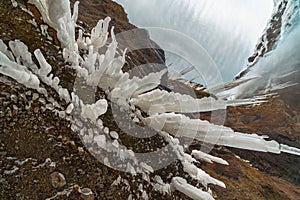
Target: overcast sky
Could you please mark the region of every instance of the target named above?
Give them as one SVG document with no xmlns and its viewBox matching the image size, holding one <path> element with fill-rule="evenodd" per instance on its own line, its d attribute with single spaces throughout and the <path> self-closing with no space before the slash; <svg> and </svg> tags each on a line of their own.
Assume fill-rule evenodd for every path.
<svg viewBox="0 0 300 200">
<path fill-rule="evenodd" d="M 140 27 L 161 27 L 176 30 L 194 39 L 204 47 L 213 58 L 220 69 L 223 77 L 226 81 L 231 79 L 241 70 L 246 67 L 247 59 L 253 52 L 257 41 L 271 16 L 273 8 L 273 0 L 115 0 L 119 3 L 124 6 L 129 18 L 130 22 Z"/>
</svg>

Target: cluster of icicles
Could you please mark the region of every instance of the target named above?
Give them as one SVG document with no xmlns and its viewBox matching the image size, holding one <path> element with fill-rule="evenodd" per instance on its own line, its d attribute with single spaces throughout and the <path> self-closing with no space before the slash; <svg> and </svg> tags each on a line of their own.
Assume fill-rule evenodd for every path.
<svg viewBox="0 0 300 200">
<path fill-rule="evenodd" d="M 280 144 L 275 141 L 267 141 L 260 135 L 238 133 L 227 127 L 215 125 L 199 119 L 192 119 L 180 113 L 191 113 L 223 109 L 235 103 L 228 101 L 209 97 L 200 99 L 196 99 L 187 95 L 157 89 L 163 75 L 167 73 L 166 68 L 159 72 L 149 74 L 142 78 L 135 77 L 131 78 L 128 73 L 122 72 L 122 68 L 125 62 L 125 50 L 122 55 L 117 55 L 117 42 L 112 28 L 110 36 L 111 40 L 107 47 L 109 18 L 100 21 L 87 37 L 80 28 L 77 39 L 75 35 L 76 22 L 78 15 L 78 2 L 75 3 L 72 15 L 69 0 L 30 0 L 39 10 L 45 23 L 57 30 L 57 37 L 61 43 L 63 50 L 63 57 L 66 62 L 71 63 L 71 67 L 76 70 L 78 78 L 84 81 L 88 87 L 98 87 L 107 94 L 107 98 L 99 99 L 93 104 L 86 104 L 75 91 L 71 92 L 61 86 L 59 78 L 51 74 L 52 68 L 39 49 L 35 50 L 34 54 L 38 62 L 38 66 L 33 62 L 31 54 L 25 44 L 17 40 L 9 42 L 9 48 L 0 39 L 0 73 L 13 79 L 27 87 L 35 90 L 48 97 L 47 90 L 42 85 L 47 85 L 54 89 L 62 100 L 68 104 L 67 108 L 59 112 L 60 116 L 66 118 L 72 122 L 72 129 L 79 132 L 82 141 L 93 155 L 102 157 L 105 165 L 112 166 L 114 161 L 109 155 L 118 156 L 120 168 L 134 175 L 140 174 L 153 185 L 153 188 L 163 193 L 167 193 L 173 190 L 177 190 L 194 199 L 213 199 L 213 195 L 208 187 L 209 183 L 225 187 L 224 183 L 213 178 L 195 165 L 198 161 L 213 162 L 228 165 L 226 161 L 195 149 L 190 155 L 186 153 L 176 137 L 185 137 L 207 142 L 211 140 L 214 144 L 259 151 L 276 153 L 285 152 L 300 155 L 300 150 Z M 197 180 L 203 185 L 201 189 L 189 184 L 185 178 L 179 177 L 173 177 L 171 183 L 164 183 L 159 176 L 150 179 L 150 174 L 154 172 L 153 166 L 149 163 L 142 162 L 138 160 L 135 153 L 120 144 L 120 139 L 116 131 L 108 129 L 99 117 L 107 112 L 109 105 L 111 101 L 122 109 L 134 113 L 133 123 L 141 123 L 157 131 L 173 149 L 176 153 L 177 159 L 181 162 L 184 171 L 193 179 Z M 63 109 L 53 98 L 50 98 L 56 108 Z M 106 52 L 101 54 L 100 49 L 106 47 Z M 109 154 L 103 158 L 103 150 Z M 143 198 L 147 200 L 147 194 L 143 193 Z M 146 117 L 140 113 L 146 113 Z"/>
</svg>

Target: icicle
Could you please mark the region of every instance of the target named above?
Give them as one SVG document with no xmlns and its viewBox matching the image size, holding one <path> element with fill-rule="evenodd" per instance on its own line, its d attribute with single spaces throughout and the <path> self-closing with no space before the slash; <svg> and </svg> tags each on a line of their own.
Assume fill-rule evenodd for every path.
<svg viewBox="0 0 300 200">
<path fill-rule="evenodd" d="M 139 107 L 152 115 L 157 113 L 170 112 L 188 113 L 205 112 L 221 109 L 226 109 L 226 102 L 222 100 L 217 100 L 211 97 L 208 97 L 200 99 L 196 99 L 188 95 L 183 95 L 178 93 L 163 91 L 158 89 L 131 99 L 131 103 Z"/>
<path fill-rule="evenodd" d="M 177 137 L 185 137 L 201 141 L 218 145 L 222 145 L 232 147 L 257 151 L 277 153 L 280 153 L 280 145 L 275 141 L 268 141 L 264 140 L 264 136 L 260 136 L 255 134 L 246 134 L 235 132 L 230 128 L 216 125 L 212 124 L 207 121 L 203 121 L 198 119 L 191 119 L 185 116 L 180 114 L 170 113 L 165 113 L 158 115 L 154 115 L 144 119 L 143 120 L 147 125 L 157 130 L 163 130 Z"/>
<path fill-rule="evenodd" d="M 111 19 L 110 17 L 107 17 L 103 20 L 99 20 L 96 26 L 96 27 L 93 28 L 91 34 L 91 44 L 95 47 L 95 51 L 99 51 L 97 50 L 102 47 L 106 44 L 108 37 L 108 26 Z"/>
<path fill-rule="evenodd" d="M 31 54 L 28 50 L 28 48 L 24 43 L 19 41 L 20 40 L 14 40 L 16 41 L 11 41 L 9 42 L 9 46 L 11 50 L 15 56 L 17 63 L 21 65 L 29 66 L 33 65 L 32 56 Z"/>
<path fill-rule="evenodd" d="M 57 36 L 63 46 L 63 57 L 66 62 L 70 62 L 77 73 L 89 86 L 98 86 L 108 93 L 111 101 L 127 108 L 131 106 L 133 111 L 137 106 L 141 109 L 139 116 L 143 123 L 157 130 L 165 139 L 173 149 L 185 172 L 192 178 L 199 181 L 206 188 L 208 192 L 199 189 L 187 183 L 185 179 L 178 177 L 173 178 L 171 184 L 166 184 L 157 176 L 153 188 L 167 194 L 173 188 L 194 199 L 213 200 L 210 190 L 207 188 L 209 184 L 213 184 L 225 187 L 224 183 L 212 177 L 195 165 L 196 159 L 228 165 L 226 161 L 199 151 L 193 150 L 191 155 L 187 154 L 177 138 L 173 138 L 172 136 L 189 138 L 209 143 L 259 151 L 276 153 L 285 152 L 300 155 L 299 149 L 278 143 L 274 141 L 266 141 L 263 136 L 235 132 L 231 129 L 223 126 L 214 125 L 208 122 L 197 119 L 191 119 L 183 115 L 164 112 L 190 113 L 211 111 L 225 108 L 229 105 L 236 105 L 254 103 L 258 102 L 259 98 L 238 100 L 221 100 L 210 97 L 199 99 L 186 95 L 154 89 L 160 84 L 162 76 L 166 73 L 166 69 L 156 73 L 152 73 L 142 78 L 134 77 L 129 79 L 129 74 L 121 72 L 125 61 L 126 48 L 121 56 L 116 56 L 118 43 L 114 34 L 114 28 L 111 29 L 111 36 L 112 40 L 104 54 L 100 55 L 99 50 L 107 44 L 110 17 L 98 21 L 89 37 L 84 37 L 83 31 L 79 29 L 79 37 L 75 39 L 75 28 L 78 15 L 78 0 L 74 5 L 73 15 L 71 15 L 69 0 L 30 0 L 40 11 L 45 22 L 57 31 Z M 18 41 L 8 43 L 12 52 L 8 50 L 6 45 L 0 39 L 0 73 L 10 77 L 30 88 L 39 89 L 40 80 L 56 90 L 60 97 L 67 103 L 71 102 L 65 111 L 58 112 L 62 118 L 66 114 L 79 113 L 74 118 L 72 128 L 80 131 L 80 135 L 84 144 L 90 147 L 91 153 L 98 157 L 100 152 L 95 147 L 99 147 L 110 153 L 115 153 L 119 160 L 125 162 L 125 170 L 133 175 L 142 174 L 144 180 L 150 181 L 150 173 L 154 173 L 154 167 L 138 160 L 134 152 L 125 147 L 118 141 L 119 137 L 117 133 L 107 127 L 99 117 L 108 111 L 108 103 L 106 99 L 101 99 L 90 105 L 84 104 L 82 100 L 74 93 L 69 94 L 68 90 L 59 86 L 59 78 L 51 74 L 52 68 L 46 60 L 38 48 L 34 53 L 40 65 L 40 69 L 33 63 L 31 55 L 26 45 Z M 194 68 L 190 67 L 170 77 L 172 79 L 176 79 L 189 72 Z M 225 88 L 233 88 L 247 81 L 237 81 L 224 85 Z M 109 166 L 116 162 L 107 156 L 103 162 Z M 218 86 L 210 89 L 218 95 L 223 86 Z M 144 199 L 148 199 L 148 195 L 140 185 L 140 190 Z M 143 118 L 141 114 L 142 111 L 150 113 L 149 117 Z M 83 50 L 79 55 L 79 49 L 88 50 L 88 55 Z M 98 128 L 91 128 L 87 125 L 92 125 Z M 40 79 L 35 75 L 31 71 L 38 75 Z"/>
<path fill-rule="evenodd" d="M 214 198 L 207 192 L 205 192 L 189 184 L 188 184 L 186 180 L 180 177 L 175 177 L 171 179 L 173 180 L 172 181 L 171 186 L 175 189 L 183 193 L 189 197 L 195 200 L 213 200 Z"/>
<path fill-rule="evenodd" d="M 166 73 L 166 69 L 156 73 L 151 73 L 148 75 L 142 78 L 134 77 L 131 79 L 129 79 L 129 74 L 125 73 L 118 81 L 114 87 L 115 87 L 110 94 L 110 98 L 114 101 L 125 107 L 129 107 L 129 99 L 134 96 L 136 96 L 145 92 L 152 90 L 158 86 L 161 82 L 161 77 Z"/>
<path fill-rule="evenodd" d="M 61 42 L 62 46 L 67 48 L 72 51 L 76 51 L 76 49 L 74 45 L 75 43 L 75 28 L 76 22 L 78 15 L 78 6 L 79 2 L 77 1 L 74 5 L 74 12 L 72 17 L 71 15 L 70 2 L 67 0 L 53 0 L 49 1 L 45 0 L 30 0 L 29 3 L 33 4 L 37 7 L 41 14 L 43 19 L 46 23 L 57 31 L 57 37 L 60 42 Z"/>
<path fill-rule="evenodd" d="M 193 69 L 194 71 L 194 67 L 192 66 L 193 67 L 189 67 L 185 69 L 180 72 L 175 72 L 169 75 L 168 79 L 173 80 L 177 80 L 179 79 L 184 75 L 192 71 Z"/>
<path fill-rule="evenodd" d="M 26 67 L 23 66 L 11 61 L 6 55 L 1 52 L 0 53 L 0 73 L 1 73 L 12 78 L 18 82 L 26 86 L 27 87 L 39 90 L 40 88 L 39 86 L 40 82 L 37 76 L 36 76 L 29 71 L 28 71 Z"/>
<path fill-rule="evenodd" d="M 183 166 L 183 170 L 187 173 L 194 179 L 200 181 L 203 186 L 207 187 L 208 184 L 212 184 L 217 185 L 221 187 L 226 188 L 225 184 L 223 182 L 213 178 L 202 170 L 195 166 L 195 165 L 188 162 L 182 162 Z"/>
<path fill-rule="evenodd" d="M 200 151 L 194 150 L 193 150 L 191 155 L 195 157 L 197 159 L 202 160 L 209 163 L 213 163 L 214 162 L 225 165 L 229 165 L 229 163 L 221 158 L 215 157 L 213 156 Z"/>
<path fill-rule="evenodd" d="M 12 53 L 13 52 L 11 52 L 6 48 L 8 48 L 4 42 L 0 39 L 0 51 L 8 57 L 11 61 L 15 61 L 15 59 Z"/>
<path fill-rule="evenodd" d="M 52 71 L 52 68 L 50 64 L 48 63 L 39 49 L 38 49 L 34 51 L 34 53 L 40 65 L 40 70 L 39 68 L 38 73 L 41 77 L 45 77 L 49 75 L 48 74 Z M 50 82 L 49 83 L 51 86 Z"/>
<path fill-rule="evenodd" d="M 300 149 L 293 147 L 288 146 L 283 144 L 280 144 L 280 148 L 281 152 L 283 152 L 295 155 L 300 156 Z"/>
</svg>

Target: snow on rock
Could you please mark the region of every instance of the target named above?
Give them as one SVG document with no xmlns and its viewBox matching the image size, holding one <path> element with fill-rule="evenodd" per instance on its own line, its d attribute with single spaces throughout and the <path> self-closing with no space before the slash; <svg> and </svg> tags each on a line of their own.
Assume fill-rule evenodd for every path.
<svg viewBox="0 0 300 200">
<path fill-rule="evenodd" d="M 67 114 L 69 114 L 73 111 L 74 107 L 74 104 L 72 103 L 70 103 L 67 108 L 66 111 Z"/>
<path fill-rule="evenodd" d="M 18 2 L 17 4 L 16 0 L 11 0 L 11 2 L 13 6 L 13 7 L 17 7 L 18 6 Z"/>
<path fill-rule="evenodd" d="M 161 177 L 156 175 L 154 178 L 155 180 L 155 184 L 153 186 L 154 190 L 161 192 L 162 194 L 166 194 L 170 193 L 171 189 L 171 188 L 170 184 L 164 183 Z"/>
<path fill-rule="evenodd" d="M 110 133 L 109 133 L 112 138 L 117 140 L 118 138 L 119 140 L 119 136 L 117 132 L 115 131 L 110 131 Z"/>
</svg>

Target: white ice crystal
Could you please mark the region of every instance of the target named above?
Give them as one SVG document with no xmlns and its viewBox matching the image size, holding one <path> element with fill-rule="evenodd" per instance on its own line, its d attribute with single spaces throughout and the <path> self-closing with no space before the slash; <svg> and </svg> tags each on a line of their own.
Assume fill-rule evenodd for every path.
<svg viewBox="0 0 300 200">
<path fill-rule="evenodd" d="M 15 62 L 10 60 L 1 50 L 0 52 L 0 73 L 2 73 L 2 74 L 10 77 L 16 80 L 27 87 L 38 90 L 40 89 L 39 84 L 40 86 L 40 82 L 37 76 L 30 72 L 26 67 Z M 16 57 L 18 60 L 18 55 L 19 57 L 18 53 Z"/>
<path fill-rule="evenodd" d="M 92 29 L 91 36 L 89 37 L 84 37 L 81 28 L 79 31 L 79 35 L 77 39 L 78 48 L 87 50 L 90 47 L 88 46 L 93 46 L 95 51 L 99 51 L 97 50 L 102 47 L 106 44 L 108 37 L 108 32 L 109 22 L 111 21 L 111 17 L 107 17 L 103 20 L 99 20 L 96 26 Z"/>
<path fill-rule="evenodd" d="M 108 105 L 106 100 L 104 99 L 100 99 L 95 103 L 91 105 L 85 104 L 81 102 L 81 110 L 82 108 L 81 115 L 82 117 L 90 120 L 96 123 L 97 120 L 99 116 L 104 114 L 105 113 L 106 113 Z"/>
</svg>

